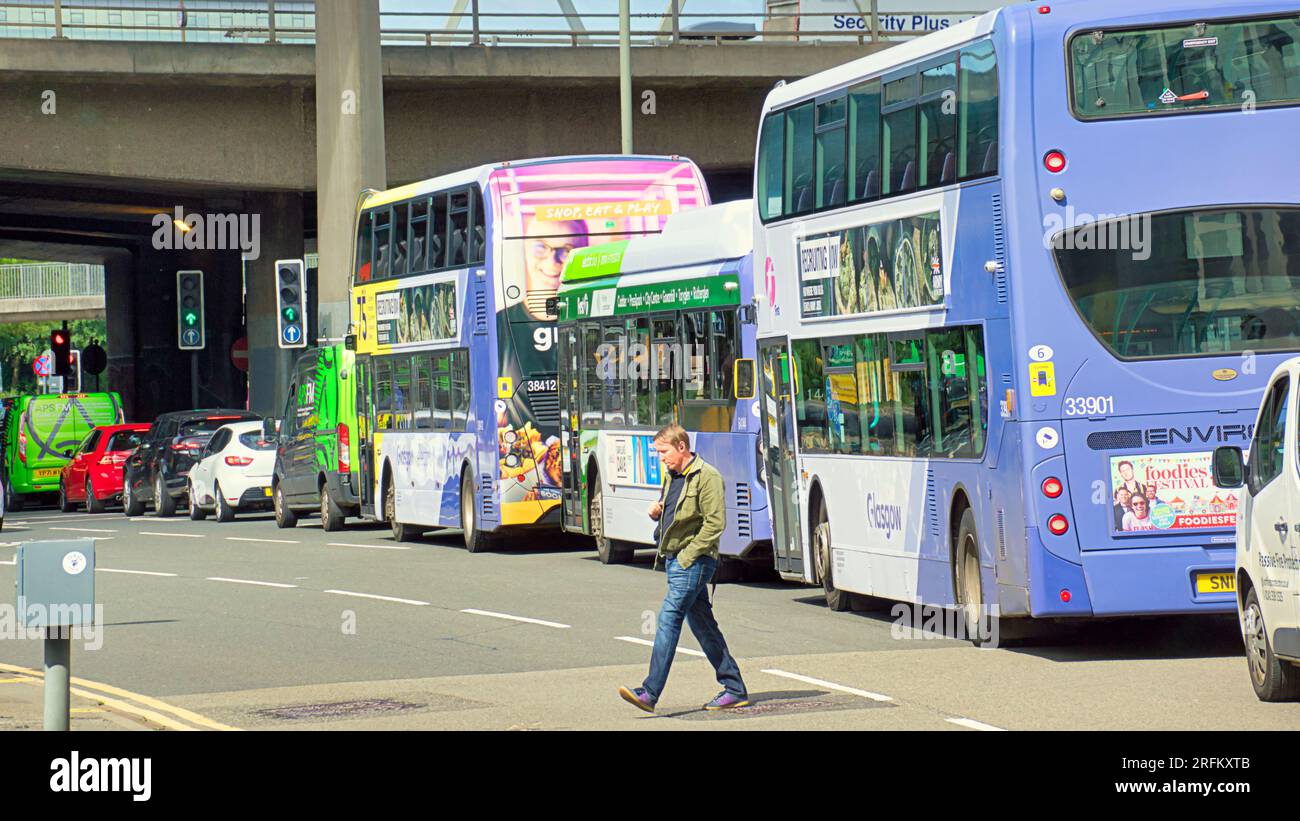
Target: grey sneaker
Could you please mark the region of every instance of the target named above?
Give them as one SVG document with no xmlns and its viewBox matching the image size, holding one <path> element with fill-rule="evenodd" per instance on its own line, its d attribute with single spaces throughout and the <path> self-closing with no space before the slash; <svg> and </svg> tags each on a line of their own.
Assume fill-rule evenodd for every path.
<svg viewBox="0 0 1300 821">
<path fill-rule="evenodd" d="M 704 709 L 712 711 L 724 710 L 744 707 L 749 706 L 750 703 L 746 697 L 738 697 L 724 690 L 720 693 L 711 701 L 704 706 Z"/>
<path fill-rule="evenodd" d="M 639 687 L 632 689 L 620 686 L 619 691 L 620 696 L 626 701 L 646 712 L 651 713 L 655 713 L 655 703 L 644 688 Z"/>
</svg>

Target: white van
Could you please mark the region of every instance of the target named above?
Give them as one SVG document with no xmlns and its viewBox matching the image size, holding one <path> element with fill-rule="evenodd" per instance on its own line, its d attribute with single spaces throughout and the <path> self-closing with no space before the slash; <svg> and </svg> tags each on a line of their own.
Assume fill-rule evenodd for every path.
<svg viewBox="0 0 1300 821">
<path fill-rule="evenodd" d="M 1300 356 L 1282 363 L 1271 376 L 1259 412 L 1247 460 L 1238 447 L 1219 447 L 1214 451 L 1213 470 L 1215 484 L 1222 488 L 1239 488 L 1236 533 L 1236 593 L 1251 682 L 1260 701 L 1284 701 L 1300 697 L 1300 447 L 1297 442 L 1299 396 Z"/>
</svg>

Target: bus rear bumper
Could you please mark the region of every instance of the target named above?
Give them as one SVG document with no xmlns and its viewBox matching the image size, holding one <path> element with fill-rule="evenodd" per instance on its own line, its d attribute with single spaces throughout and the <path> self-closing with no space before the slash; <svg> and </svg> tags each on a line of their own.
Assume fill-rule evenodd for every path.
<svg viewBox="0 0 1300 821">
<path fill-rule="evenodd" d="M 1198 593 L 1196 580 L 1197 574 L 1214 572 L 1234 574 L 1235 550 L 1233 546 L 1215 547 L 1193 545 L 1180 547 L 1124 549 L 1088 551 L 1083 554 L 1083 568 L 1092 600 L 1094 615 L 1103 616 L 1236 612 L 1236 598 L 1234 592 Z"/>
</svg>

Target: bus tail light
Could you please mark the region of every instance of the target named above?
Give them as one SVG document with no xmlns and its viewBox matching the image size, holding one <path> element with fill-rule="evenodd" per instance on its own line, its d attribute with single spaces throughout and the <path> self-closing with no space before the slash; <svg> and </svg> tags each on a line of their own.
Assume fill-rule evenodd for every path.
<svg viewBox="0 0 1300 821">
<path fill-rule="evenodd" d="M 1060 480 L 1055 477 L 1048 477 L 1043 482 L 1041 488 L 1044 495 L 1049 498 L 1054 499 L 1059 498 L 1063 492 L 1063 485 Z"/>
<path fill-rule="evenodd" d="M 1069 529 L 1069 523 L 1065 516 L 1059 514 L 1055 514 L 1049 518 L 1047 523 L 1049 531 L 1054 535 L 1060 536 L 1065 534 Z"/>
<path fill-rule="evenodd" d="M 1061 589 L 1060 594 L 1059 592 L 1060 600 L 1064 603 L 1069 603 L 1072 597 L 1071 593 L 1069 589 Z"/>
<path fill-rule="evenodd" d="M 1067 163 L 1065 155 L 1060 150 L 1052 150 L 1046 154 L 1043 161 L 1046 169 L 1053 174 L 1060 173 L 1065 169 Z"/>
<path fill-rule="evenodd" d="M 343 423 L 338 423 L 337 428 L 338 472 L 342 474 L 350 473 L 350 436 L 348 426 Z"/>
</svg>

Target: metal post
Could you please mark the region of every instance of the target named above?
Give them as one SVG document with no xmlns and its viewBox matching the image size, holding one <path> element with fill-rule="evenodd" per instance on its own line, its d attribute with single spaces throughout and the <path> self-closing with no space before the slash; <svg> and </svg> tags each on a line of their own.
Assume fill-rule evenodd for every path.
<svg viewBox="0 0 1300 821">
<path fill-rule="evenodd" d="M 680 0 L 672 0 L 671 6 L 672 26 L 672 37 L 671 41 L 673 45 L 679 44 L 680 30 Z"/>
<path fill-rule="evenodd" d="M 472 20 L 472 45 L 478 45 L 481 43 L 480 34 L 479 0 L 472 0 L 471 16 Z"/>
<path fill-rule="evenodd" d="M 633 149 L 632 118 L 632 92 L 630 56 L 630 0 L 620 0 L 619 11 L 619 60 L 620 82 L 621 146 L 622 154 L 631 154 Z"/>
<path fill-rule="evenodd" d="M 272 44 L 277 43 L 275 3 L 275 0 L 267 0 L 268 12 L 268 42 Z"/>
<path fill-rule="evenodd" d="M 191 408 L 195 409 L 199 408 L 199 366 L 198 351 L 191 351 L 191 373 L 192 399 Z"/>
<path fill-rule="evenodd" d="M 62 39 L 64 36 L 63 31 L 62 8 L 62 0 L 53 0 L 55 23 L 55 39 Z"/>
<path fill-rule="evenodd" d="M 71 632 L 69 628 L 47 627 L 45 631 L 44 650 L 44 706 L 43 727 L 44 731 L 68 731 L 70 720 L 70 676 Z"/>
<path fill-rule="evenodd" d="M 880 25 L 878 5 L 878 0 L 871 0 L 872 34 L 872 42 L 877 44 L 880 40 Z"/>
</svg>

